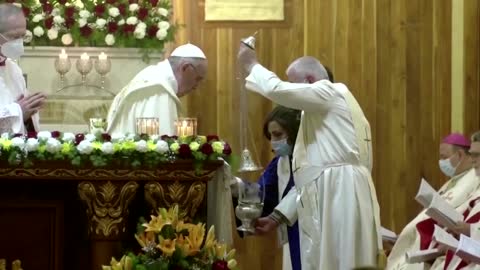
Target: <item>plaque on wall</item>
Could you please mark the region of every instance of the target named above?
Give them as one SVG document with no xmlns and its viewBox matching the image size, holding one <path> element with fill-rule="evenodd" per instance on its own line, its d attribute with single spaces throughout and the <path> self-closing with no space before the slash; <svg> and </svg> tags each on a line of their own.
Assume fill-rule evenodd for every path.
<svg viewBox="0 0 480 270">
<path fill-rule="evenodd" d="M 265 0 L 261 1 L 255 0 L 244 0 L 240 1 L 236 0 L 205 0 L 205 21 L 283 21 L 285 16 L 284 13 L 284 0 Z"/>
</svg>

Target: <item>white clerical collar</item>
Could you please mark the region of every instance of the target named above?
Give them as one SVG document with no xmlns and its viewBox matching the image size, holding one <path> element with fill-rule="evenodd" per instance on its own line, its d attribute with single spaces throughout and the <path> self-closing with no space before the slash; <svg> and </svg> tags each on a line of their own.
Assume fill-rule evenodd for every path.
<svg viewBox="0 0 480 270">
<path fill-rule="evenodd" d="M 174 74 L 173 70 L 169 61 L 167 60 L 169 59 L 165 59 L 165 60 L 158 63 L 159 68 L 160 67 L 163 67 L 166 72 L 166 78 L 167 80 L 170 84 L 175 93 L 178 93 L 178 84 Z"/>
</svg>

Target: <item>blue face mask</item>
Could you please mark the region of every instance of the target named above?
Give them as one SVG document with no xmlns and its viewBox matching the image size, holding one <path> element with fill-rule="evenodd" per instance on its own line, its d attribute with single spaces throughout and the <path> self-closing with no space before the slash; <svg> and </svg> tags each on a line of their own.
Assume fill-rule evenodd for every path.
<svg viewBox="0 0 480 270">
<path fill-rule="evenodd" d="M 283 156 L 290 155 L 292 152 L 292 146 L 287 143 L 287 139 L 281 139 L 283 140 L 271 141 L 271 144 L 272 148 L 277 156 Z"/>
</svg>

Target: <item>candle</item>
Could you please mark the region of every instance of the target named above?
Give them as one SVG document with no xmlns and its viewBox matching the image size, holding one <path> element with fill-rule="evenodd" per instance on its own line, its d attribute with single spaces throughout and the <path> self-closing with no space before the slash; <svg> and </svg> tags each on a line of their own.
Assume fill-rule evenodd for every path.
<svg viewBox="0 0 480 270">
<path fill-rule="evenodd" d="M 83 53 L 81 56 L 81 60 L 89 60 L 89 55 L 88 57 L 87 53 Z"/>
<path fill-rule="evenodd" d="M 136 129 L 136 133 L 139 134 L 147 134 L 150 136 L 154 135 L 158 135 L 159 131 L 159 123 L 158 118 L 137 118 Z"/>
<path fill-rule="evenodd" d="M 101 52 L 101 53 L 98 57 L 99 60 L 107 60 L 107 55 L 103 52 Z"/>
<path fill-rule="evenodd" d="M 190 136 L 195 135 L 195 123 L 196 119 L 192 118 L 185 118 L 181 120 L 180 119 L 176 121 L 176 127 L 177 135 L 180 136 Z"/>
<path fill-rule="evenodd" d="M 62 49 L 60 56 L 59 54 L 59 59 L 65 60 L 69 57 L 68 56 L 65 51 L 65 49 Z"/>
</svg>

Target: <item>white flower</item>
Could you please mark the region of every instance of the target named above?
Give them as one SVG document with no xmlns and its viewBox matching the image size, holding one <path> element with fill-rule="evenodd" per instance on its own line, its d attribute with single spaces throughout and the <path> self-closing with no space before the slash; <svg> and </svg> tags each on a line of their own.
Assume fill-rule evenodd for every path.
<svg viewBox="0 0 480 270">
<path fill-rule="evenodd" d="M 82 0 L 77 0 L 75 4 L 75 7 L 76 5 L 79 9 L 83 9 L 84 8 L 84 4 L 83 4 Z"/>
<path fill-rule="evenodd" d="M 158 10 L 158 14 L 162 16 L 167 17 L 169 13 L 169 11 L 167 9 L 163 8 L 159 8 Z"/>
<path fill-rule="evenodd" d="M 156 34 L 157 39 L 161 40 L 165 39 L 165 38 L 167 35 L 167 31 L 164 29 L 159 29 Z"/>
<path fill-rule="evenodd" d="M 54 27 L 53 27 L 47 31 L 47 35 L 50 40 L 53 40 L 58 38 L 58 30 Z"/>
<path fill-rule="evenodd" d="M 151 140 L 155 142 L 156 141 L 161 137 L 158 135 L 152 135 L 150 138 Z"/>
<path fill-rule="evenodd" d="M 46 151 L 50 153 L 55 153 L 59 152 L 62 147 L 61 142 L 54 138 L 50 138 L 47 140 L 46 147 Z"/>
<path fill-rule="evenodd" d="M 32 22 L 37 23 L 44 19 L 44 15 L 43 13 L 41 14 L 37 14 L 32 18 Z"/>
<path fill-rule="evenodd" d="M 125 137 L 123 133 L 120 133 L 116 132 L 111 135 L 111 140 L 114 142 L 120 142 L 124 141 Z"/>
<path fill-rule="evenodd" d="M 126 140 L 130 141 L 134 141 L 136 135 L 132 133 L 130 133 L 126 135 Z"/>
<path fill-rule="evenodd" d="M 141 29 L 146 30 L 147 26 L 144 22 L 139 22 L 136 27 L 137 29 Z"/>
<path fill-rule="evenodd" d="M 92 142 L 93 141 L 97 138 L 96 137 L 94 134 L 86 134 L 85 136 L 85 140 Z"/>
<path fill-rule="evenodd" d="M 38 26 L 34 28 L 33 33 L 35 36 L 40 37 L 44 35 L 44 29 L 40 26 Z"/>
<path fill-rule="evenodd" d="M 71 133 L 64 133 L 62 139 L 63 141 L 68 142 L 73 142 L 75 139 L 75 134 Z"/>
<path fill-rule="evenodd" d="M 51 13 L 53 17 L 54 16 L 58 16 L 60 14 L 60 10 L 58 8 L 54 8 Z"/>
<path fill-rule="evenodd" d="M 78 20 L 79 27 L 83 27 L 87 24 L 87 20 L 82 18 Z"/>
<path fill-rule="evenodd" d="M 176 142 L 172 143 L 170 146 L 170 150 L 174 152 L 178 152 L 178 151 L 180 147 L 180 145 Z"/>
<path fill-rule="evenodd" d="M 200 145 L 199 143 L 194 141 L 195 142 L 192 142 L 189 144 L 189 148 L 193 151 L 197 151 L 199 149 Z"/>
<path fill-rule="evenodd" d="M 116 17 L 120 15 L 120 12 L 118 8 L 114 7 L 113 7 L 109 9 L 108 12 L 111 17 Z"/>
<path fill-rule="evenodd" d="M 86 10 L 81 10 L 79 13 L 80 18 L 86 19 L 90 17 L 90 12 Z"/>
<path fill-rule="evenodd" d="M 24 43 L 29 43 L 31 42 L 33 37 L 33 33 L 29 30 L 26 30 L 26 32 L 24 38 Z"/>
<path fill-rule="evenodd" d="M 144 38 L 146 33 L 145 29 L 142 29 L 137 27 L 134 32 L 134 35 L 136 39 L 142 39 Z"/>
<path fill-rule="evenodd" d="M 86 140 L 82 140 L 77 146 L 77 150 L 82 154 L 90 154 L 93 150 L 93 148 L 90 141 Z"/>
<path fill-rule="evenodd" d="M 67 33 L 69 34 L 65 34 L 61 36 L 63 37 L 61 39 L 63 44 L 65 45 L 69 45 L 73 42 L 73 38 L 72 38 L 71 34 Z"/>
<path fill-rule="evenodd" d="M 53 20 L 56 25 L 60 25 L 64 23 L 65 21 L 65 19 L 63 17 L 59 16 L 54 16 Z"/>
<path fill-rule="evenodd" d="M 213 149 L 215 153 L 222 154 L 224 149 L 224 143 L 219 141 L 216 141 L 211 144 Z"/>
<path fill-rule="evenodd" d="M 148 150 L 147 142 L 144 140 L 139 140 L 141 141 L 135 142 L 136 150 L 140 152 L 147 152 Z"/>
<path fill-rule="evenodd" d="M 96 20 L 96 24 L 97 28 L 101 29 L 104 28 L 107 22 L 105 19 L 100 18 Z"/>
<path fill-rule="evenodd" d="M 37 134 L 37 138 L 40 140 L 46 140 L 52 137 L 51 134 L 51 132 L 47 131 L 41 131 Z"/>
<path fill-rule="evenodd" d="M 139 5 L 135 3 L 134 3 L 129 5 L 129 9 L 131 12 L 135 12 L 137 9 L 138 11 Z"/>
<path fill-rule="evenodd" d="M 2 133 L 1 136 L 2 139 L 9 139 L 9 133 L 5 132 L 6 133 Z"/>
<path fill-rule="evenodd" d="M 115 36 L 114 38 L 113 34 L 107 34 L 105 37 L 105 43 L 109 46 L 111 46 L 115 44 Z"/>
<path fill-rule="evenodd" d="M 168 30 L 170 27 L 170 23 L 167 21 L 160 21 L 157 26 L 158 26 L 159 30 L 160 29 Z"/>
<path fill-rule="evenodd" d="M 17 147 L 21 148 L 22 150 L 25 145 L 25 142 L 23 138 L 19 137 L 14 137 L 16 138 L 13 138 L 11 142 L 12 142 L 12 146 Z"/>
<path fill-rule="evenodd" d="M 138 19 L 136 17 L 130 16 L 132 17 L 127 18 L 126 23 L 130 25 L 134 25 L 138 23 Z"/>
<path fill-rule="evenodd" d="M 125 20 L 123 19 L 120 20 L 120 22 L 119 20 L 117 24 L 120 26 L 125 24 Z"/>
<path fill-rule="evenodd" d="M 114 148 L 112 143 L 110 142 L 107 142 L 103 143 L 101 147 L 101 151 L 106 154 L 113 154 L 114 152 Z"/>
<path fill-rule="evenodd" d="M 155 151 L 161 154 L 166 153 L 169 149 L 168 143 L 162 140 L 159 140 L 156 144 Z"/>
<path fill-rule="evenodd" d="M 38 139 L 34 138 L 29 138 L 26 143 L 26 148 L 28 152 L 32 152 L 37 150 L 39 145 Z"/>
</svg>

